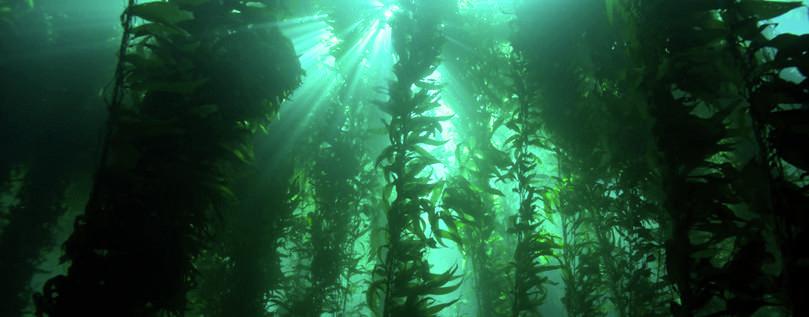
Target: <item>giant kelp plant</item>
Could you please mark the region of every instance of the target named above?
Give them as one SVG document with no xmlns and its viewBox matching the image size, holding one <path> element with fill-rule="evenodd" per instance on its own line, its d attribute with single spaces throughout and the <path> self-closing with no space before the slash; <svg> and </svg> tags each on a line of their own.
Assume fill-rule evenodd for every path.
<svg viewBox="0 0 809 317">
<path fill-rule="evenodd" d="M 219 2 L 180 1 L 136 4 L 132 1 L 125 11 L 121 55 L 109 108 L 110 116 L 94 186 L 85 214 L 76 220 L 74 232 L 65 244 L 65 258 L 72 262 L 67 274 L 52 278 L 36 298 L 37 312 L 55 316 L 87 314 L 150 316 L 166 313 L 180 314 L 187 309 L 185 294 L 193 287 L 195 278 L 193 262 L 205 246 L 212 220 L 229 195 L 229 176 L 251 150 L 245 146 L 249 136 L 274 115 L 280 102 L 297 84 L 300 76 L 293 49 L 277 28 L 257 27 L 272 22 L 270 7 L 252 2 L 235 1 Z M 146 21 L 138 26 L 132 20 L 137 17 Z M 252 71 L 264 69 L 263 75 L 252 76 Z"/>
<path fill-rule="evenodd" d="M 444 185 L 430 179 L 428 167 L 441 162 L 423 147 L 432 144 L 437 145 L 443 142 L 434 138 L 441 129 L 440 121 L 449 119 L 432 115 L 428 112 L 438 107 L 436 92 L 438 83 L 423 79 L 436 69 L 442 44 L 441 25 L 442 15 L 449 14 L 454 4 L 450 1 L 405 1 L 394 19 L 392 36 L 398 61 L 394 67 L 395 78 L 389 86 L 390 97 L 388 102 L 381 105 L 384 112 L 389 113 L 392 119 L 384 124 L 389 132 L 390 145 L 385 148 L 377 160 L 383 170 L 387 183 L 382 197 L 386 208 L 386 232 L 387 240 L 378 252 L 380 258 L 373 275 L 375 279 L 368 291 L 369 305 L 382 316 L 433 316 L 454 302 L 439 303 L 431 296 L 449 293 L 458 287 L 458 283 L 453 284 L 455 269 L 437 274 L 431 272 L 429 262 L 424 255 L 426 249 L 443 243 L 443 230 L 438 225 L 440 221 L 453 222 L 447 217 L 443 217 L 436 204 Z M 375 298 L 381 298 L 378 305 Z M 429 228 L 431 235 L 426 234 Z"/>
<path fill-rule="evenodd" d="M 18 316 L 26 307 L 33 291 L 31 282 L 45 258 L 48 249 L 58 244 L 62 234 L 57 228 L 60 218 L 74 210 L 73 202 L 81 197 L 67 197 L 69 192 L 80 193 L 93 166 L 95 135 L 100 126 L 103 110 L 96 90 L 108 80 L 108 74 L 114 67 L 114 56 L 105 54 L 114 51 L 114 43 L 106 38 L 114 35 L 115 29 L 90 31 L 72 26 L 84 19 L 74 15 L 52 15 L 53 9 L 57 8 L 66 13 L 75 13 L 77 8 L 62 8 L 59 1 L 5 1 L 0 3 L 4 16 L 0 29 L 2 34 L 0 53 L 4 58 L 0 66 L 3 72 L 0 95 L 2 100 L 1 132 L 4 146 L 0 167 L 3 192 L 8 188 L 17 188 L 14 201 L 2 217 L 7 229 L 0 233 L 0 251 L 3 255 L 0 261 L 0 316 Z M 74 41 L 95 41 L 98 45 L 55 54 L 51 54 Z M 117 21 L 114 16 L 96 18 L 109 24 Z M 39 127 L 32 131 L 26 131 L 32 127 Z"/>
<path fill-rule="evenodd" d="M 807 240 L 809 101 L 809 9 L 799 1 L 749 0 L 79 0 L 0 0 L 0 316 L 401 316 L 624 316 L 807 316 L 809 255 L 803 246 Z"/>
</svg>

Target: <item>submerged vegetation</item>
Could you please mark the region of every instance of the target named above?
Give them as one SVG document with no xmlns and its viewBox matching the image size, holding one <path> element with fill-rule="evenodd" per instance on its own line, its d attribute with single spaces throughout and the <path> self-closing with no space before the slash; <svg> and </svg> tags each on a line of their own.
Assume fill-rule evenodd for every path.
<svg viewBox="0 0 809 317">
<path fill-rule="evenodd" d="M 447 316 L 515 317 L 538 316 L 808 316 L 809 294 L 809 179 L 809 9 L 799 1 L 749 0 L 197 0 L 127 1 L 0 0 L 0 316 L 369 316 L 392 317 Z"/>
</svg>

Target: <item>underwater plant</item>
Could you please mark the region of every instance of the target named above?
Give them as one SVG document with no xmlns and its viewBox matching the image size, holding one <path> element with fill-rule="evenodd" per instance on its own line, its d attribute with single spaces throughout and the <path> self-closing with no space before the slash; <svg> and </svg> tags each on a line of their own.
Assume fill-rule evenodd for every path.
<svg viewBox="0 0 809 317">
<path fill-rule="evenodd" d="M 442 144 L 434 136 L 441 128 L 439 122 L 448 118 L 430 116 L 429 111 L 439 106 L 435 97 L 438 88 L 437 83 L 423 80 L 435 70 L 443 41 L 441 31 L 441 18 L 452 12 L 454 3 L 450 1 L 410 1 L 401 2 L 391 25 L 394 50 L 398 58 L 394 70 L 396 77 L 389 87 L 390 98 L 388 102 L 379 106 L 392 118 L 386 122 L 390 144 L 377 159 L 377 165 L 381 166 L 386 182 L 382 201 L 386 204 L 387 240 L 377 253 L 380 258 L 373 272 L 373 281 L 368 290 L 368 305 L 381 316 L 434 316 L 455 302 L 437 303 L 431 296 L 450 293 L 458 287 L 454 268 L 442 273 L 436 274 L 431 272 L 429 263 L 424 256 L 425 249 L 438 246 L 445 237 L 438 221 L 450 222 L 449 217 L 442 217 L 435 207 L 444 184 L 432 182 L 426 171 L 429 166 L 440 162 L 421 146 L 428 144 Z M 423 215 L 428 219 L 432 236 L 427 236 Z"/>
<path fill-rule="evenodd" d="M 76 220 L 74 232 L 65 244 L 65 260 L 70 261 L 69 271 L 50 280 L 36 300 L 38 313 L 51 316 L 66 316 L 91 313 L 130 316 L 154 316 L 165 313 L 179 315 L 187 309 L 186 293 L 194 286 L 195 272 L 193 262 L 208 242 L 211 220 L 231 194 L 229 174 L 244 164 L 250 152 L 249 137 L 272 118 L 282 102 L 300 82 L 300 68 L 289 41 L 275 28 L 250 28 L 273 21 L 270 7 L 251 1 L 174 1 L 137 4 L 131 0 L 123 18 L 125 32 L 123 36 L 115 89 L 109 109 L 110 115 L 100 168 L 97 172 L 93 192 L 84 214 Z M 134 18 L 144 19 L 145 23 L 133 25 Z"/>
<path fill-rule="evenodd" d="M 456 115 L 454 125 L 458 132 L 455 156 L 458 167 L 454 177 L 448 180 L 442 199 L 442 207 L 453 211 L 456 215 L 454 231 L 462 238 L 459 247 L 471 265 L 471 281 L 466 281 L 465 287 L 474 287 L 477 314 L 484 316 L 506 316 L 511 310 L 511 299 L 512 281 L 504 278 L 503 272 L 511 272 L 510 251 L 508 245 L 505 218 L 501 213 L 505 194 L 496 188 L 503 174 L 512 164 L 508 154 L 496 145 L 495 132 L 503 126 L 503 122 L 512 106 L 509 97 L 511 87 L 510 54 L 497 48 L 509 41 L 498 32 L 502 26 L 478 17 L 473 18 L 466 16 L 475 12 L 462 12 L 453 19 L 467 21 L 462 28 L 447 31 L 449 36 L 459 42 L 448 43 L 444 53 L 446 69 L 458 79 L 453 83 L 448 83 L 445 89 L 456 95 L 459 105 L 451 107 Z M 480 30 L 489 30 L 485 34 Z"/>
<path fill-rule="evenodd" d="M 0 282 L 0 316 L 21 316 L 30 308 L 32 291 L 39 286 L 31 282 L 43 269 L 51 249 L 61 240 L 60 219 L 72 213 L 74 202 L 82 200 L 84 184 L 92 172 L 95 152 L 96 132 L 100 125 L 97 121 L 102 115 L 101 100 L 96 100 L 97 91 L 114 65 L 114 46 L 104 44 L 53 55 L 37 53 L 55 51 L 76 41 L 92 40 L 104 43 L 116 33 L 103 31 L 93 32 L 69 27 L 86 19 L 74 10 L 65 10 L 59 15 L 53 14 L 54 1 L 0 1 L 0 96 L 0 143 L 2 147 L 0 161 L 0 195 L 8 195 L 11 199 L 6 210 L 0 212 Z M 98 19 L 114 23 L 115 17 L 103 17 Z M 83 65 L 89 61 L 96 61 L 93 65 Z"/>
<path fill-rule="evenodd" d="M 356 316 L 360 317 L 465 316 L 497 317 L 556 316 L 807 316 L 808 254 L 801 245 L 807 239 L 809 88 L 806 83 L 809 40 L 805 1 L 763 0 L 495 0 L 126 0 L 0 0 L 0 316 Z M 83 213 L 73 220 L 78 205 L 86 202 Z M 54 244 L 69 235 L 61 250 Z"/>
<path fill-rule="evenodd" d="M 683 6 L 669 1 L 656 1 L 647 3 L 624 2 L 625 15 L 638 24 L 653 26 L 654 34 L 632 27 L 629 34 L 646 44 L 630 46 L 634 62 L 649 65 L 668 65 L 657 69 L 646 68 L 642 74 L 650 113 L 655 118 L 654 135 L 659 152 L 658 165 L 664 194 L 661 205 L 669 217 L 663 224 L 669 234 L 665 242 L 667 278 L 676 290 L 676 300 L 671 302 L 671 314 L 678 316 L 701 314 L 725 314 L 746 316 L 778 306 L 800 316 L 801 306 L 793 306 L 780 295 L 779 284 L 788 268 L 768 270 L 781 256 L 770 245 L 776 238 L 768 222 L 773 209 L 744 193 L 759 186 L 749 182 L 748 175 L 766 170 L 768 153 L 762 137 L 756 135 L 759 156 L 744 154 L 747 135 L 762 132 L 734 115 L 748 110 L 752 116 L 762 113 L 744 102 L 765 82 L 754 82 L 756 65 L 767 61 L 756 56 L 754 48 L 770 41 L 762 36 L 760 22 L 783 14 L 799 6 L 797 2 L 746 1 Z M 751 276 L 750 280 L 739 284 L 737 276 Z M 773 93 L 768 104 L 779 101 Z"/>
<path fill-rule="evenodd" d="M 344 107 L 342 99 L 338 98 L 312 120 L 310 130 L 314 131 L 300 151 L 300 159 L 311 158 L 301 168 L 312 204 L 311 208 L 304 208 L 299 216 L 298 238 L 295 242 L 296 257 L 304 262 L 297 266 L 295 280 L 287 288 L 286 299 L 277 302 L 289 316 L 319 316 L 324 313 L 338 313 L 347 311 L 347 295 L 351 290 L 352 277 L 358 273 L 358 264 L 363 256 L 354 253 L 354 248 L 358 239 L 367 232 L 366 209 L 371 208 L 364 197 L 369 190 L 367 186 L 374 183 L 366 179 L 371 177 L 367 172 L 372 160 L 358 140 L 362 140 L 364 117 L 360 106 Z M 344 84 L 336 88 L 344 90 L 349 86 Z"/>
</svg>

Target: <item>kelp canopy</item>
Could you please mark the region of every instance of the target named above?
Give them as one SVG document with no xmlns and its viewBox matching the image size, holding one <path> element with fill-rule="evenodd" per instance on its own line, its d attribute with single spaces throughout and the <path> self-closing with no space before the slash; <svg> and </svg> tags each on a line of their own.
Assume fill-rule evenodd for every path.
<svg viewBox="0 0 809 317">
<path fill-rule="evenodd" d="M 809 118 L 809 9 L 799 1 L 751 0 L 139 0 L 0 0 L 0 316 L 238 316 L 242 317 L 599 316 L 809 316 L 809 301 Z"/>
</svg>

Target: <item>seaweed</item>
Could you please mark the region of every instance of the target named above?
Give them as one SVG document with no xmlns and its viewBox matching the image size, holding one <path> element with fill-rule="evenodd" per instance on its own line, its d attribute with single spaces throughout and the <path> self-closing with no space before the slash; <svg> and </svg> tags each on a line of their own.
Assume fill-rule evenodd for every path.
<svg viewBox="0 0 809 317">
<path fill-rule="evenodd" d="M 132 316 L 150 316 L 166 313 L 180 316 L 187 308 L 186 292 L 195 284 L 193 261 L 201 252 L 209 238 L 211 221 L 220 206 L 231 197 L 228 174 L 249 159 L 248 138 L 271 119 L 282 101 L 299 83 L 300 73 L 294 50 L 276 28 L 248 28 L 251 24 L 271 22 L 272 16 L 267 7 L 251 5 L 243 1 L 175 1 L 138 4 L 131 0 L 122 20 L 125 28 L 115 87 L 109 108 L 110 114 L 101 164 L 97 172 L 93 191 L 84 215 L 76 219 L 74 232 L 65 244 L 65 260 L 71 263 L 68 273 L 51 279 L 35 299 L 39 314 L 53 316 L 93 313 Z M 133 18 L 142 19 L 147 23 L 132 25 Z"/>
<path fill-rule="evenodd" d="M 454 268 L 442 273 L 431 273 L 429 264 L 424 256 L 425 249 L 437 246 L 445 238 L 449 238 L 438 225 L 439 221 L 452 222 L 450 218 L 435 209 L 444 184 L 430 180 L 429 172 L 424 172 L 429 166 L 440 162 L 421 146 L 428 144 L 441 144 L 433 138 L 441 129 L 439 122 L 448 118 L 433 116 L 427 112 L 439 106 L 436 99 L 437 83 L 423 79 L 435 70 L 442 42 L 441 23 L 442 16 L 451 13 L 453 3 L 449 1 L 402 1 L 392 23 L 393 47 L 398 59 L 394 68 L 396 78 L 389 86 L 390 100 L 381 105 L 383 111 L 390 115 L 391 119 L 385 123 L 389 136 L 390 144 L 377 159 L 377 163 L 382 169 L 387 183 L 384 190 L 383 201 L 386 205 L 387 243 L 376 253 L 381 257 L 373 272 L 374 280 L 367 291 L 368 303 L 374 312 L 382 316 L 436 316 L 441 310 L 456 302 L 438 303 L 431 296 L 450 293 L 459 287 Z M 426 235 L 426 224 L 422 217 L 428 219 L 433 237 Z"/>
<path fill-rule="evenodd" d="M 773 23 L 785 15 L 806 12 L 798 1 L 604 0 L 483 1 L 425 0 L 190 0 L 134 1 L 85 12 L 97 0 L 0 0 L 0 315 L 21 316 L 33 308 L 38 316 L 110 315 L 119 316 L 594 316 L 803 316 L 807 314 L 807 216 L 807 99 L 807 35 L 784 33 Z M 82 200 L 88 203 L 69 229 L 62 224 Z M 60 236 L 70 233 L 61 251 L 54 247 Z M 93 184 L 84 198 L 87 179 Z"/>
</svg>

